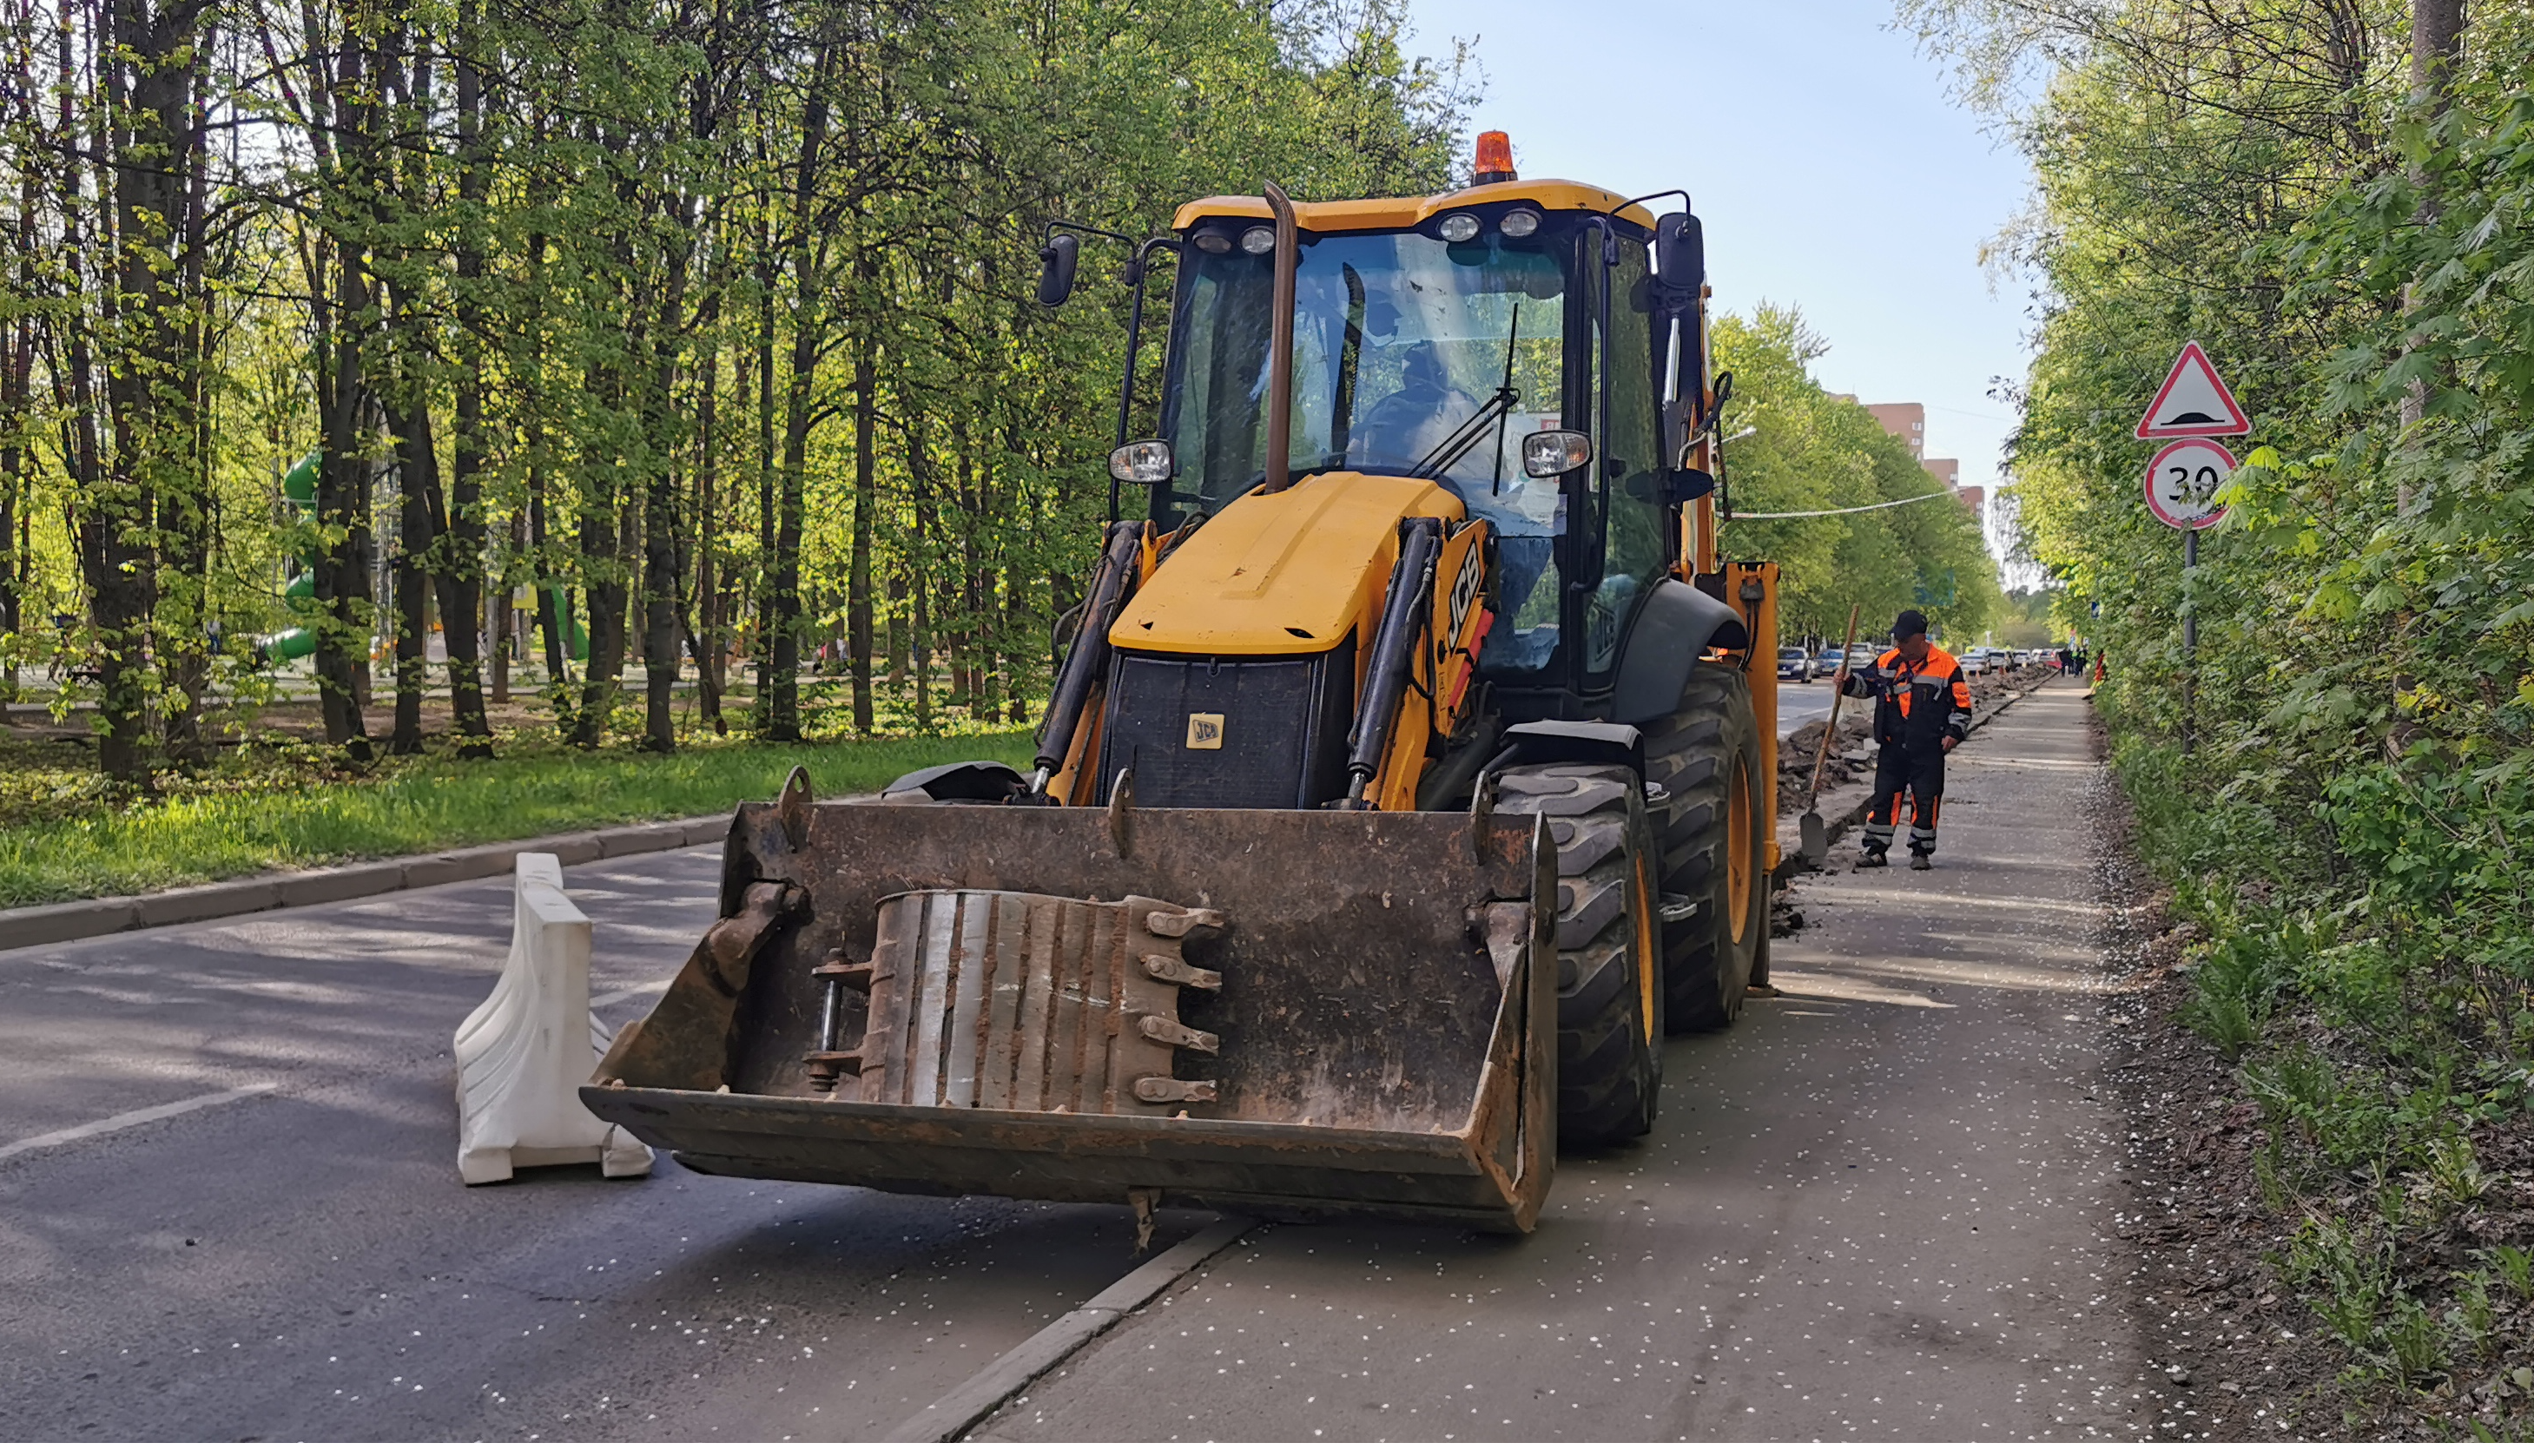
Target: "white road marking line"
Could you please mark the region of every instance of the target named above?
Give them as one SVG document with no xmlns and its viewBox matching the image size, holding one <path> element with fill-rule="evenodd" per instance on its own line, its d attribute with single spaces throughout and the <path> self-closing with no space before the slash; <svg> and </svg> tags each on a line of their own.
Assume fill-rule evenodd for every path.
<svg viewBox="0 0 2534 1456">
<path fill-rule="evenodd" d="M 643 996 L 656 995 L 665 991 L 673 982 L 665 980 L 593 997 L 588 1004 L 594 1009 Z"/>
<path fill-rule="evenodd" d="M 188 1113 L 277 1091 L 278 1084 L 263 1083 L 151 1107 L 0 1145 L 0 1161 L 21 1153 L 58 1146 L 96 1135 L 112 1132 Z"/>
</svg>

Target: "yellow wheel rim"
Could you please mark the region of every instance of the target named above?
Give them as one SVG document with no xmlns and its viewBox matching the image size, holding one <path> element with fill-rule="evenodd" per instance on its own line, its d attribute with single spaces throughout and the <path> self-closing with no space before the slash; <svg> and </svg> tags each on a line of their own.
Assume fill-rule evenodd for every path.
<svg viewBox="0 0 2534 1456">
<path fill-rule="evenodd" d="M 1737 945 L 1743 939 L 1750 919 L 1750 897 L 1754 871 L 1751 835 L 1753 816 L 1748 772 L 1737 771 L 1733 776 L 1727 815 L 1726 890 L 1730 936 Z"/>
<path fill-rule="evenodd" d="M 1641 1029 L 1649 1044 L 1653 1040 L 1659 976 L 1659 939 L 1657 929 L 1659 906 L 1651 879 L 1651 868 L 1642 861 L 1639 875 L 1641 912 L 1637 918 L 1637 950 L 1640 969 L 1641 1002 Z"/>
</svg>

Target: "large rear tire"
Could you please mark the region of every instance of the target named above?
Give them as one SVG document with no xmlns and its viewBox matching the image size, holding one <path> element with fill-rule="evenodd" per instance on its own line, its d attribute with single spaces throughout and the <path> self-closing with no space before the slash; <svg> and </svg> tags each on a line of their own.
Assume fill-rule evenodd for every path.
<svg viewBox="0 0 2534 1456">
<path fill-rule="evenodd" d="M 1766 833 L 1759 735 L 1747 681 L 1738 667 L 1702 661 L 1693 667 L 1675 711 L 1645 726 L 1649 778 L 1664 787 L 1665 797 L 1651 811 L 1662 858 L 1661 887 L 1667 911 L 1662 929 L 1667 1026 L 1676 1031 L 1723 1029 L 1737 1018 L 1768 935 L 1768 879 L 1761 862 Z"/>
<path fill-rule="evenodd" d="M 1568 1146 L 1593 1147 L 1631 1139 L 1650 1131 L 1658 1111 L 1663 1032 L 1656 838 L 1637 778 L 1627 769 L 1596 764 L 1558 764 L 1517 769 L 1498 780 L 1496 804 L 1500 812 L 1544 815 L 1558 854 L 1558 999 L 1559 1136 Z"/>
</svg>

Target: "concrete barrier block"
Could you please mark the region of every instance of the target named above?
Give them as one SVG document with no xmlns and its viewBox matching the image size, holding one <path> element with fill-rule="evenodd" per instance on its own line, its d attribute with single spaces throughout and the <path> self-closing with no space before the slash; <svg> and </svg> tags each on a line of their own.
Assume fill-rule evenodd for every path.
<svg viewBox="0 0 2534 1456">
<path fill-rule="evenodd" d="M 652 1150 L 585 1109 L 576 1094 L 593 1072 L 610 1037 L 589 1007 L 590 923 L 564 891 L 560 861 L 551 853 L 520 853 L 515 856 L 513 940 L 502 975 L 489 998 L 463 1020 L 454 1037 L 459 1116 L 458 1165 L 462 1181 L 470 1184 L 508 1180 L 518 1167 L 597 1162 L 606 1177 L 641 1176 L 651 1168 Z"/>
<path fill-rule="evenodd" d="M 138 904 L 131 896 L 0 910 L 0 949 L 13 949 L 121 932 L 140 928 Z"/>
<path fill-rule="evenodd" d="M 640 824 L 599 831 L 597 836 L 602 855 L 609 858 L 680 848 L 687 844 L 683 827 L 675 824 Z"/>
</svg>

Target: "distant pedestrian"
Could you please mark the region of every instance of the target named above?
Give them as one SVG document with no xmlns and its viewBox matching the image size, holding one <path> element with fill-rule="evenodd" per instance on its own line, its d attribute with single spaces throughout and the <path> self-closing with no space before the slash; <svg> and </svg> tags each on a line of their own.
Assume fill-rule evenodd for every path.
<svg viewBox="0 0 2534 1456">
<path fill-rule="evenodd" d="M 1874 796 L 1869 807 L 1857 868 L 1887 866 L 1904 796 L 1910 801 L 1910 869 L 1931 870 L 1947 756 L 1968 734 L 1972 703 L 1961 663 L 1929 641 L 1925 614 L 1913 609 L 1900 612 L 1893 627 L 1894 647 L 1854 675 L 1842 669 L 1836 678 L 1836 689 L 1844 695 L 1878 699 L 1874 731 L 1880 748 Z"/>
</svg>

